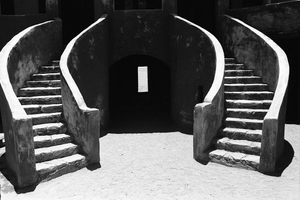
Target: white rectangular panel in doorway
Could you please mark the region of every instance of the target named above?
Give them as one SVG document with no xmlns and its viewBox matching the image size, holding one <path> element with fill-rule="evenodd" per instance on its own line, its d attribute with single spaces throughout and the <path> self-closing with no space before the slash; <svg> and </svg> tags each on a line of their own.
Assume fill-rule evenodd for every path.
<svg viewBox="0 0 300 200">
<path fill-rule="evenodd" d="M 148 92 L 148 67 L 146 66 L 139 66 L 138 69 L 138 92 L 141 93 Z"/>
</svg>

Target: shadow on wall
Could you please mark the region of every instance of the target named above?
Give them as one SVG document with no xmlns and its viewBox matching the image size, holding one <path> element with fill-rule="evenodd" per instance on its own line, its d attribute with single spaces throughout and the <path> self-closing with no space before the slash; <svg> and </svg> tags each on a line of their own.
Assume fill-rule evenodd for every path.
<svg viewBox="0 0 300 200">
<path fill-rule="evenodd" d="M 110 119 L 109 132 L 125 133 L 129 132 L 133 133 L 164 132 L 174 131 L 175 129 L 171 121 L 171 117 L 170 113 L 171 109 L 170 97 L 171 93 L 170 88 L 170 69 L 165 63 L 153 57 L 144 55 L 134 55 L 123 58 L 110 67 L 110 85 L 109 89 Z M 138 80 L 146 77 L 138 77 L 138 67 L 146 67 L 148 72 L 146 76 L 148 79 L 148 92 L 138 92 Z"/>
</svg>

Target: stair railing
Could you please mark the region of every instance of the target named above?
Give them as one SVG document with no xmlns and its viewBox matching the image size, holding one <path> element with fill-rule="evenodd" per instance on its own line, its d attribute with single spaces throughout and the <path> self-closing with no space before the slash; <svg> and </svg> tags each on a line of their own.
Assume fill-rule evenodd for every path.
<svg viewBox="0 0 300 200">
<path fill-rule="evenodd" d="M 205 48 L 205 50 L 212 49 L 210 53 L 214 58 L 213 63 L 211 63 L 211 66 L 215 66 L 214 73 L 214 78 L 211 86 L 202 103 L 196 104 L 194 108 L 193 138 L 193 143 L 194 159 L 203 164 L 205 164 L 209 161 L 208 152 L 211 147 L 212 140 L 217 136 L 219 130 L 222 125 L 224 114 L 224 85 L 223 83 L 224 79 L 225 59 L 223 50 L 221 45 L 215 37 L 210 33 L 204 29 L 194 24 L 190 23 L 192 25 L 197 29 L 202 32 L 203 36 L 210 40 L 211 46 Z"/>
<path fill-rule="evenodd" d="M 2 49 L 0 55 L 0 79 L 1 91 L 0 95 L 2 120 L 5 138 L 6 158 L 8 166 L 17 177 L 17 187 L 25 187 L 29 185 L 34 184 L 37 180 L 36 166 L 32 125 L 32 120 L 26 113 L 17 97 L 17 92 L 30 77 L 33 73 L 37 72 L 39 66 L 47 63 L 61 52 L 61 21 L 57 20 L 55 21 L 50 21 L 32 26 L 24 30 L 12 38 Z"/>
<path fill-rule="evenodd" d="M 223 47 L 227 53 L 231 53 L 240 63 L 244 63 L 248 69 L 253 69 L 260 77 L 261 75 L 263 81 L 269 85 L 270 90 L 274 92 L 272 103 L 263 121 L 260 162 L 259 171 L 266 173 L 271 173 L 275 171 L 276 163 L 281 156 L 284 147 L 284 133 L 285 119 L 286 103 L 289 72 L 289 65 L 287 57 L 283 50 L 274 42 L 268 37 L 259 31 L 239 20 L 226 15 L 225 14 L 223 23 L 222 21 Z"/>
<path fill-rule="evenodd" d="M 100 18 L 86 29 L 83 31 L 69 42 L 60 59 L 61 79 L 61 88 L 64 118 L 68 126 L 68 132 L 73 136 L 76 143 L 80 145 L 82 151 L 85 155 L 89 164 L 99 163 L 100 159 L 99 153 L 100 143 L 99 145 L 100 125 L 100 111 L 97 109 L 88 107 L 80 90 L 71 73 L 70 74 L 71 69 L 77 69 L 79 65 L 85 66 L 90 64 L 89 61 L 92 61 L 91 57 L 95 58 L 95 59 L 99 57 L 98 53 L 95 49 L 92 53 L 86 51 L 90 44 L 85 41 L 95 41 L 92 35 L 91 40 L 87 39 L 97 27 L 101 26 L 106 18 L 106 14 L 104 17 Z M 79 50 L 83 50 L 83 54 L 79 53 Z"/>
</svg>

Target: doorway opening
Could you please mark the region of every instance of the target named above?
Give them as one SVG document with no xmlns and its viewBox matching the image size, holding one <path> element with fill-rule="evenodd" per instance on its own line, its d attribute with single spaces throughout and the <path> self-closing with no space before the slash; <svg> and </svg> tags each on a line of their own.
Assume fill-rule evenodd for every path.
<svg viewBox="0 0 300 200">
<path fill-rule="evenodd" d="M 110 67 L 109 78 L 109 99 L 110 121 L 109 130 L 112 132 L 158 132 L 172 131 L 173 127 L 171 121 L 171 100 L 170 96 L 171 92 L 170 75 L 170 69 L 165 63 L 151 56 L 143 55 L 131 55 L 120 60 Z"/>
</svg>

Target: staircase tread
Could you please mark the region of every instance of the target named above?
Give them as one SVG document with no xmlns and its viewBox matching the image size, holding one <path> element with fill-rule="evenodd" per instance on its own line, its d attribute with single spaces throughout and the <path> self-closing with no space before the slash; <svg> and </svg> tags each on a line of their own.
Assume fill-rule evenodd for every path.
<svg viewBox="0 0 300 200">
<path fill-rule="evenodd" d="M 52 75 L 57 76 L 55 75 L 60 75 L 60 72 L 53 72 L 49 73 L 37 73 L 32 75 L 35 76 L 47 76 Z"/>
<path fill-rule="evenodd" d="M 252 100 L 238 99 L 227 99 L 225 100 L 229 102 L 244 103 L 259 103 L 257 104 L 264 103 L 272 103 L 272 100 Z"/>
<path fill-rule="evenodd" d="M 34 136 L 34 142 L 41 141 L 50 140 L 54 140 L 64 138 L 69 138 L 72 136 L 65 134 L 55 134 L 53 135 L 42 135 Z"/>
<path fill-rule="evenodd" d="M 64 124 L 60 122 L 55 122 L 57 123 L 47 123 L 35 125 L 33 125 L 33 129 L 39 129 L 51 127 L 57 127 L 58 128 L 64 126 Z"/>
<path fill-rule="evenodd" d="M 232 61 L 230 60 L 232 63 L 225 63 L 225 66 L 235 66 L 233 65 L 238 66 L 244 66 L 244 64 L 238 63 L 233 63 L 233 59 Z"/>
<path fill-rule="evenodd" d="M 26 105 L 22 105 L 23 108 L 36 108 L 45 107 L 49 107 L 62 106 L 62 104 L 30 104 Z"/>
<path fill-rule="evenodd" d="M 248 129 L 235 128 L 227 127 L 222 130 L 225 132 L 239 132 L 247 134 L 249 133 L 254 134 L 260 134 L 260 135 L 262 134 L 262 130 L 258 130 L 260 129 L 256 130 Z"/>
<path fill-rule="evenodd" d="M 72 143 L 65 143 L 67 144 L 56 145 L 48 147 L 38 148 L 35 149 L 35 155 L 38 155 L 39 154 L 52 152 L 64 150 L 70 148 L 77 148 L 78 146 Z"/>
<path fill-rule="evenodd" d="M 235 160 L 244 160 L 251 161 L 257 163 L 259 163 L 260 157 L 261 156 L 256 155 L 252 155 L 238 152 L 234 152 L 218 149 L 212 151 L 208 154 L 212 154 L 222 157 L 230 157 L 234 159 Z"/>
<path fill-rule="evenodd" d="M 243 69 L 225 69 L 225 72 L 253 72 L 253 70 Z"/>
<path fill-rule="evenodd" d="M 268 112 L 269 109 L 254 109 L 250 108 L 252 109 L 248 108 L 227 108 L 227 111 L 232 111 L 247 112 Z"/>
<path fill-rule="evenodd" d="M 40 98 L 38 99 L 47 98 L 58 98 L 62 96 L 60 95 L 40 95 L 42 96 L 37 96 L 23 97 L 18 97 L 18 99 L 35 99 Z"/>
<path fill-rule="evenodd" d="M 24 87 L 19 90 L 23 90 L 25 91 L 32 90 L 57 90 L 62 88 L 60 87 L 55 87 L 51 86 L 47 87 L 34 87 L 30 86 L 32 87 Z"/>
<path fill-rule="evenodd" d="M 263 123 L 263 120 L 253 119 L 239 118 L 235 118 L 229 117 L 224 120 L 229 121 L 237 121 L 241 122 L 256 123 Z"/>
<path fill-rule="evenodd" d="M 63 113 L 61 112 L 56 112 L 52 113 L 43 113 L 31 114 L 27 115 L 33 118 L 37 118 L 42 117 L 46 116 L 44 117 L 49 116 L 53 116 L 60 115 Z"/>
<path fill-rule="evenodd" d="M 40 163 L 36 163 L 36 168 L 38 172 L 42 172 L 40 171 L 44 170 L 51 168 L 49 169 L 55 170 L 54 168 L 64 164 L 69 163 L 75 162 L 80 160 L 84 160 L 86 159 L 85 156 L 79 154 L 75 154 L 73 155 L 72 155 L 60 158 L 54 159 L 49 161 L 45 161 Z"/>
<path fill-rule="evenodd" d="M 228 83 L 224 84 L 224 86 L 269 86 L 267 84 L 261 83 Z"/>
<path fill-rule="evenodd" d="M 225 79 L 244 79 L 251 78 L 249 79 L 258 78 L 262 78 L 259 76 L 224 76 Z"/>
<path fill-rule="evenodd" d="M 43 68 L 59 68 L 59 65 L 47 64 L 39 67 Z"/>
<path fill-rule="evenodd" d="M 261 148 L 261 142 L 250 141 L 248 140 L 233 139 L 226 137 L 222 137 L 224 138 L 217 139 L 217 141 L 218 143 L 229 144 L 240 146 L 247 146 L 252 147 Z"/>
<path fill-rule="evenodd" d="M 228 94 L 274 94 L 273 92 L 267 91 L 226 91 L 223 93 Z"/>
<path fill-rule="evenodd" d="M 61 82 L 60 78 L 59 80 L 30 80 L 26 81 L 26 83 L 30 82 L 31 83 L 43 83 L 56 82 Z"/>
</svg>

